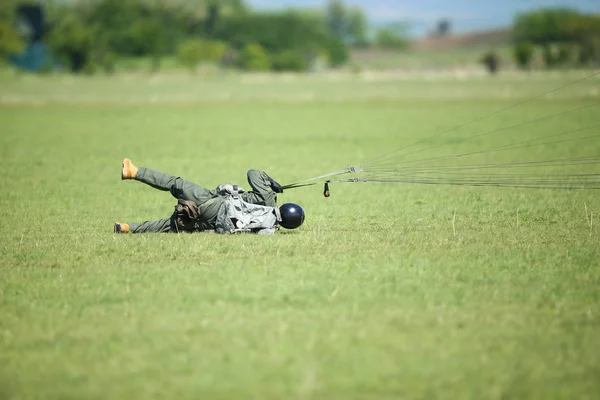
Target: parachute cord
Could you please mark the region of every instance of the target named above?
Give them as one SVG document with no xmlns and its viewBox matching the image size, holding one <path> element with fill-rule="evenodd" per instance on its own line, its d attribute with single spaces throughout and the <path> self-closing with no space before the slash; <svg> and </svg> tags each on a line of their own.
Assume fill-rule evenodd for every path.
<svg viewBox="0 0 600 400">
<path fill-rule="evenodd" d="M 311 186 L 316 184 L 316 182 L 310 184 L 309 182 L 320 180 L 331 177 L 345 174 L 352 173 L 362 172 L 362 168 L 359 164 L 359 166 L 353 166 L 334 172 L 326 174 L 305 180 L 283 186 L 282 187 L 283 190 L 290 189 L 307 186 Z"/>
<path fill-rule="evenodd" d="M 559 176 L 535 174 L 472 174 L 465 176 L 451 172 L 455 170 L 460 171 L 479 168 L 494 169 L 533 166 L 559 167 L 569 165 L 578 166 L 598 163 L 597 155 L 577 158 L 526 162 L 512 162 L 501 164 L 467 165 L 449 166 L 433 164 L 442 161 L 460 158 L 472 155 L 507 150 L 592 139 L 600 136 L 596 135 L 539 143 L 535 143 L 541 140 L 596 128 L 600 125 L 596 125 L 521 141 L 488 149 L 458 154 L 399 161 L 408 156 L 438 148 L 448 144 L 442 144 L 406 152 L 407 149 L 496 115 L 500 114 L 599 75 L 600 70 L 582 78 L 533 97 L 525 99 L 501 109 L 454 127 L 449 128 L 433 135 L 365 162 L 355 167 L 349 167 L 341 170 L 283 186 L 282 190 L 315 185 L 325 181 L 324 196 L 329 197 L 329 183 L 350 182 L 391 182 L 425 184 L 440 184 L 470 186 L 487 186 L 527 188 L 576 189 L 582 188 L 600 189 L 600 174 L 564 174 Z M 547 115 L 533 120 L 476 134 L 460 140 L 461 142 L 549 119 L 561 115 L 594 107 L 600 103 L 590 104 L 556 114 Z M 326 179 L 341 175 L 359 173 L 361 176 L 345 179 Z"/>
<path fill-rule="evenodd" d="M 438 137 L 458 130 L 490 117 L 500 114 L 548 95 L 600 75 L 600 70 L 582 78 L 546 92 L 510 105 L 510 106 L 476 118 L 467 122 L 447 129 L 426 138 L 419 140 L 408 145 L 377 157 L 369 161 L 363 162 L 365 166 L 380 162 L 389 158 L 391 155 L 396 154 L 396 156 L 403 156 L 405 154 L 397 155 L 397 153 L 422 143 Z"/>
</svg>

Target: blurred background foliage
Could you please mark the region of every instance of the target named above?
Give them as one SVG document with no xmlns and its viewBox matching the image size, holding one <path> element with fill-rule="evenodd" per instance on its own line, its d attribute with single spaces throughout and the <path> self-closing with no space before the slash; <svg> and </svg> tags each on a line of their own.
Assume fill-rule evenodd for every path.
<svg viewBox="0 0 600 400">
<path fill-rule="evenodd" d="M 400 22 L 370 29 L 364 10 L 337 0 L 325 1 L 322 8 L 311 10 L 287 10 L 267 12 L 253 10 L 242 0 L 128 0 L 46 1 L 4 0 L 0 12 L 0 56 L 28 70 L 37 71 L 62 70 L 91 73 L 101 71 L 112 73 L 120 60 L 143 59 L 145 67 L 155 71 L 160 70 L 166 60 L 195 72 L 203 63 L 252 71 L 305 71 L 339 67 L 349 63 L 353 52 L 383 50 L 401 55 L 409 53 L 413 47 L 406 33 L 406 25 Z M 480 46 L 479 59 L 494 73 L 506 61 L 524 69 L 537 67 L 550 68 L 596 65 L 600 60 L 600 16 L 583 14 L 570 9 L 544 9 L 517 15 L 506 37 L 510 60 L 503 59 L 490 44 L 486 50 Z M 430 36 L 434 43 L 451 35 L 452 20 L 442 19 Z"/>
<path fill-rule="evenodd" d="M 567 66 L 580 66 L 598 62 L 600 58 L 600 16 L 583 14 L 569 9 L 559 8 L 555 9 L 544 9 L 519 15 L 514 19 L 513 32 L 515 57 L 519 66 L 526 68 L 530 67 L 537 48 L 541 49 L 544 65 L 548 67 Z"/>
</svg>

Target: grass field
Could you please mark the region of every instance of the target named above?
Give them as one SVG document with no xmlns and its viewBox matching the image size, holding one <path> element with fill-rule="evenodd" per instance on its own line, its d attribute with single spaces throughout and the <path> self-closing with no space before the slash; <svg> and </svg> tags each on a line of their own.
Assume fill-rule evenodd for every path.
<svg viewBox="0 0 600 400">
<path fill-rule="evenodd" d="M 401 69 L 414 71 L 425 70 L 447 70 L 453 68 L 468 68 L 475 71 L 478 67 L 484 70 L 481 61 L 487 53 L 493 50 L 501 60 L 500 69 L 514 68 L 513 61 L 512 48 L 507 45 L 494 46 L 484 45 L 466 47 L 465 48 L 441 50 L 435 51 L 418 49 L 402 51 L 368 50 L 354 52 L 352 62 L 353 66 L 371 70 Z"/>
<path fill-rule="evenodd" d="M 279 199 L 303 204 L 308 218 L 302 228 L 268 237 L 206 234 L 113 235 L 112 222 L 163 218 L 173 212 L 174 199 L 143 184 L 119 179 L 121 158 L 129 156 L 138 164 L 176 174 L 211 188 L 222 182 L 244 183 L 247 168 L 262 168 L 283 184 L 347 167 L 586 76 L 590 71 L 500 76 L 496 78 L 443 75 L 391 76 L 387 75 L 245 76 L 128 75 L 95 78 L 4 76 L 0 84 L 0 399 L 136 398 L 221 399 L 238 398 L 277 399 L 465 398 L 482 399 L 533 398 L 596 399 L 600 397 L 600 198 L 597 192 L 359 183 L 331 185 L 332 197 L 324 200 L 321 186 L 285 192 Z M 600 122 L 598 106 L 521 129 L 454 145 L 452 137 L 518 123 L 599 101 L 600 79 L 594 78 L 478 122 L 448 136 L 444 151 L 451 153 Z M 600 152 L 600 141 L 537 148 L 535 156 L 556 157 Z M 498 162 L 530 155 L 531 149 L 497 155 Z"/>
</svg>

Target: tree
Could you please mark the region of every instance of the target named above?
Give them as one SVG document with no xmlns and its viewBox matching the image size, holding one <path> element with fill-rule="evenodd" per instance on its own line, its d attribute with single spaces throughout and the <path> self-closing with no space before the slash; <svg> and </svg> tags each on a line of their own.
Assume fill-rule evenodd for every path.
<svg viewBox="0 0 600 400">
<path fill-rule="evenodd" d="M 328 55 L 329 65 L 333 67 L 337 67 L 342 65 L 346 63 L 348 59 L 348 49 L 346 45 L 341 41 L 337 38 L 330 36 L 325 39 L 323 43 L 324 52 Z"/>
<path fill-rule="evenodd" d="M 143 42 L 140 38 L 139 32 L 142 27 L 142 17 L 140 5 L 136 0 L 99 0 L 97 1 L 88 3 L 83 10 L 77 13 L 81 21 L 89 25 L 93 25 L 96 34 L 95 39 L 103 42 L 112 51 L 120 55 L 138 56 L 143 54 Z"/>
<path fill-rule="evenodd" d="M 217 62 L 221 60 L 226 50 L 226 44 L 219 41 L 215 41 L 195 39 L 184 41 L 178 48 L 177 54 L 181 63 L 193 71 L 197 68 L 200 63 L 205 62 Z"/>
<path fill-rule="evenodd" d="M 23 50 L 23 44 L 20 38 L 15 29 L 11 26 L 9 22 L 0 20 L 0 58 L 4 58 L 9 55 L 13 53 L 17 53 Z"/>
<path fill-rule="evenodd" d="M 329 0 L 326 10 L 326 22 L 327 28 L 332 35 L 336 37 L 340 40 L 344 41 L 347 31 L 347 27 L 346 10 L 342 1 L 340 0 Z"/>
<path fill-rule="evenodd" d="M 534 54 L 535 48 L 531 43 L 527 42 L 520 42 L 513 48 L 514 57 L 518 67 L 524 69 L 529 67 Z"/>
<path fill-rule="evenodd" d="M 582 43 L 579 48 L 578 62 L 582 65 L 587 65 L 594 62 L 600 62 L 600 36 L 596 37 L 592 37 Z"/>
<path fill-rule="evenodd" d="M 155 18 L 146 18 L 135 21 L 130 28 L 128 33 L 131 38 L 131 44 L 133 52 L 137 55 L 150 55 L 152 59 L 153 70 L 158 70 L 160 67 L 160 60 L 166 50 L 166 35 L 163 25 Z"/>
<path fill-rule="evenodd" d="M 499 57 L 498 56 L 494 50 L 488 52 L 483 56 L 481 61 L 485 66 L 488 71 L 491 75 L 495 75 L 497 73 L 500 61 Z"/>
<path fill-rule="evenodd" d="M 559 8 L 555 9 L 544 9 L 523 14 L 519 14 L 515 19 L 513 26 L 513 35 L 516 42 L 530 42 L 536 45 L 544 46 L 548 44 L 559 42 L 568 42 L 577 40 L 578 36 L 578 28 L 582 17 L 580 13 L 569 9 Z"/>
<path fill-rule="evenodd" d="M 220 62 L 224 55 L 227 49 L 227 44 L 221 41 L 213 40 L 208 40 L 204 42 L 205 46 L 203 56 L 203 61 L 216 63 Z"/>
<path fill-rule="evenodd" d="M 295 12 L 286 11 L 281 13 L 257 13 L 245 16 L 232 16 L 223 18 L 219 34 L 220 38 L 229 43 L 235 49 L 242 49 L 251 43 L 258 43 L 270 54 L 279 54 L 288 50 L 292 50 L 301 54 L 306 54 L 305 58 L 310 58 L 316 54 L 323 53 L 328 53 L 331 65 L 340 65 L 347 60 L 347 49 L 345 44 L 327 31 L 321 20 L 311 15 Z"/>
<path fill-rule="evenodd" d="M 346 8 L 342 0 L 329 0 L 326 8 L 325 17 L 325 24 L 330 34 L 347 44 L 361 46 L 366 45 L 367 41 L 367 20 L 366 15 L 360 7 Z"/>
<path fill-rule="evenodd" d="M 258 44 L 254 43 L 249 43 L 240 53 L 240 65 L 243 69 L 251 71 L 265 71 L 271 69 L 271 62 L 268 54 L 263 47 Z"/>
<path fill-rule="evenodd" d="M 548 44 L 542 47 L 542 53 L 544 61 L 546 67 L 552 68 L 558 65 L 558 53 L 556 49 L 553 45 Z"/>
<path fill-rule="evenodd" d="M 349 10 L 347 14 L 347 38 L 350 44 L 356 46 L 363 46 L 367 45 L 367 26 L 368 28 L 367 18 L 363 10 L 357 7 L 356 7 Z"/>
<path fill-rule="evenodd" d="M 406 27 L 402 24 L 397 23 L 395 24 L 391 24 L 386 27 L 378 29 L 376 33 L 375 41 L 376 45 L 382 48 L 397 49 L 405 49 L 408 45 L 407 41 L 405 37 Z"/>
<path fill-rule="evenodd" d="M 0 9 L 0 59 L 6 58 L 9 54 L 19 53 L 24 50 L 25 44 L 23 38 L 19 33 L 19 32 L 16 28 L 15 12 L 17 11 L 19 3 L 18 0 L 4 0 L 2 6 Z"/>
<path fill-rule="evenodd" d="M 76 14 L 72 13 L 62 19 L 52 30 L 49 37 L 50 46 L 56 53 L 61 58 L 66 62 L 72 72 L 81 72 L 89 61 L 92 48 L 93 40 L 92 30 L 84 24 Z"/>
<path fill-rule="evenodd" d="M 592 44 L 600 35 L 600 16 L 592 15 L 585 15 L 573 10 L 563 8 L 545 9 L 518 15 L 515 19 L 513 26 L 513 34 L 517 48 L 522 42 L 527 42 L 542 48 L 542 53 L 546 66 L 551 67 L 562 65 L 575 61 L 581 64 L 585 64 L 595 58 Z M 520 53 L 522 49 L 515 48 L 515 54 Z M 575 49 L 579 50 L 579 54 L 576 58 Z"/>
<path fill-rule="evenodd" d="M 289 49 L 291 50 L 285 50 L 278 54 L 272 55 L 272 66 L 273 70 L 278 71 L 292 71 L 297 72 L 306 71 L 308 68 L 308 64 L 306 59 L 304 55 L 299 51 Z"/>
<path fill-rule="evenodd" d="M 23 2 L 20 0 L 2 0 L 2 7 L 0 7 L 0 20 L 8 23 L 12 22 L 15 16 L 15 12 L 19 5 Z"/>
<path fill-rule="evenodd" d="M 179 45 L 177 52 L 178 59 L 181 63 L 192 71 L 195 71 L 202 59 L 202 45 L 201 41 L 197 40 L 188 40 Z"/>
<path fill-rule="evenodd" d="M 292 65 L 302 57 L 302 63 L 306 64 L 317 58 L 334 66 L 343 64 L 348 58 L 347 44 L 362 44 L 366 42 L 366 17 L 360 8 L 346 8 L 341 0 L 332 0 L 330 5 L 333 12 L 328 15 L 322 11 L 300 12 L 294 11 L 250 13 L 242 0 L 98 0 L 78 1 L 50 1 L 45 4 L 52 29 L 50 41 L 57 55 L 74 70 L 81 70 L 87 65 L 103 65 L 108 70 L 112 69 L 113 61 L 118 57 L 152 57 L 154 69 L 159 69 L 161 56 L 168 54 L 176 55 L 182 63 L 192 69 L 204 61 L 223 61 L 225 49 L 229 49 L 229 61 L 235 61 L 237 55 L 250 44 L 260 45 L 267 54 L 279 57 L 279 65 Z M 338 33 L 333 34 L 329 27 Z M 273 65 L 269 57 L 269 66 Z M 5 0 L 17 2 L 22 0 Z"/>
<path fill-rule="evenodd" d="M 557 46 L 556 64 L 560 66 L 566 66 L 570 64 L 574 59 L 573 55 L 574 53 L 574 47 L 566 43 L 562 43 Z"/>
<path fill-rule="evenodd" d="M 208 6 L 207 16 L 205 20 L 205 24 L 204 28 L 206 37 L 210 38 L 214 38 L 216 36 L 217 28 L 220 16 L 220 7 L 218 1 L 212 1 Z"/>
</svg>

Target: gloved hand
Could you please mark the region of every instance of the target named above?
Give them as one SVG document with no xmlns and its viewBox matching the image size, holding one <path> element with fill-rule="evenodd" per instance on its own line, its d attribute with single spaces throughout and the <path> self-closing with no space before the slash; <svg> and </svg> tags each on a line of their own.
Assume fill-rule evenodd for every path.
<svg viewBox="0 0 600 400">
<path fill-rule="evenodd" d="M 282 187 L 278 182 L 273 179 L 269 177 L 270 185 L 271 189 L 276 193 L 283 193 L 283 191 Z"/>
</svg>

